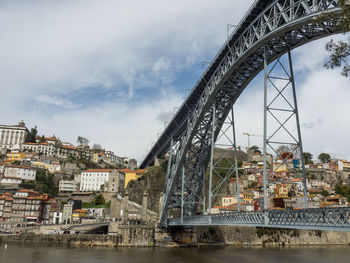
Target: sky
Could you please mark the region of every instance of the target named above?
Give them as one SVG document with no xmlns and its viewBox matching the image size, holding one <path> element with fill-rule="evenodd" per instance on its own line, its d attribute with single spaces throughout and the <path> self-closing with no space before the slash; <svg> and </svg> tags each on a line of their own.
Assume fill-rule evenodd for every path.
<svg viewBox="0 0 350 263">
<path fill-rule="evenodd" d="M 1 109 L 0 123 L 8 125 L 24 120 L 29 129 L 36 125 L 40 134 L 47 136 L 56 135 L 61 139 L 75 144 L 78 136 L 88 137 L 91 145 L 97 143 L 121 156 L 127 156 L 141 161 L 164 128 L 165 122 L 170 120 L 176 110 L 202 74 L 204 61 L 211 61 L 227 37 L 226 24 L 238 24 L 243 15 L 252 4 L 252 0 L 230 0 L 210 1 L 188 0 L 168 1 L 154 0 L 144 1 L 138 0 L 130 1 L 108 0 L 101 1 L 83 0 L 40 1 L 4 0 L 0 2 L 0 105 Z M 347 137 L 350 130 L 349 114 L 350 80 L 341 76 L 339 70 L 328 71 L 321 66 L 328 56 L 323 46 L 328 39 L 322 39 L 303 46 L 293 51 L 294 66 L 304 149 L 316 156 L 322 152 L 328 152 L 333 157 L 350 159 L 350 142 Z M 261 73 L 247 88 L 237 102 L 235 108 L 237 141 L 238 145 L 247 146 L 247 137 L 241 133 L 262 134 L 263 108 L 263 84 Z M 261 137 L 251 137 L 252 143 L 261 146 Z M 345 38 L 341 35 L 335 39 Z"/>
</svg>

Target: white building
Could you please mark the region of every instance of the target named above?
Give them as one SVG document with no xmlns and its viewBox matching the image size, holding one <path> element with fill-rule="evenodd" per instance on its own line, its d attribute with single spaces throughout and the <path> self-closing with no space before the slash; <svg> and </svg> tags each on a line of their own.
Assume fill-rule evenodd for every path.
<svg viewBox="0 0 350 263">
<path fill-rule="evenodd" d="M 24 142 L 26 137 L 29 132 L 25 125 L 26 124 L 22 121 L 17 125 L 0 125 L 0 148 L 13 149 L 21 149 L 22 145 Z"/>
<path fill-rule="evenodd" d="M 5 186 L 11 186 L 18 185 L 22 183 L 22 179 L 17 177 L 2 177 L 0 181 L 0 185 Z"/>
<path fill-rule="evenodd" d="M 46 156 L 54 156 L 56 152 L 56 148 L 55 145 L 47 143 L 47 142 L 38 143 L 34 143 L 28 142 L 23 144 L 23 150 L 27 152 L 30 152 L 41 153 Z"/>
<path fill-rule="evenodd" d="M 62 193 L 70 193 L 78 191 L 78 185 L 76 181 L 72 180 L 61 180 L 63 181 L 59 181 L 59 192 Z"/>
<path fill-rule="evenodd" d="M 82 172 L 80 180 L 80 191 L 100 191 L 102 186 L 104 186 L 109 180 L 110 173 L 112 172 L 112 169 L 91 169 Z"/>
<path fill-rule="evenodd" d="M 24 166 L 10 165 L 6 165 L 4 168 L 4 173 L 5 177 L 15 177 L 20 178 L 23 180 L 35 180 L 36 176 L 36 170 L 33 168 Z"/>
</svg>

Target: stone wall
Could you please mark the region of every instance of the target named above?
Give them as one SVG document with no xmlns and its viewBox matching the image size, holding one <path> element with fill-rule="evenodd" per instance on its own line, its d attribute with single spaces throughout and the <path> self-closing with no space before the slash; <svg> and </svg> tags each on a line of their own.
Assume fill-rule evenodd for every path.
<svg viewBox="0 0 350 263">
<path fill-rule="evenodd" d="M 310 245 L 350 245 L 350 232 L 330 231 L 301 230 L 289 229 L 262 228 L 252 227 L 235 227 L 224 226 L 220 227 L 195 227 L 196 239 L 194 242 L 211 244 L 215 244 L 219 243 L 227 245 L 246 246 L 287 246 Z"/>
<path fill-rule="evenodd" d="M 120 242 L 120 236 L 116 235 L 61 235 L 57 234 L 51 235 L 39 235 L 30 234 L 26 235 L 0 235 L 0 243 L 9 242 L 31 243 L 33 242 L 38 243 L 42 243 L 63 244 L 77 246 L 108 246 L 113 247 L 117 246 Z"/>
<path fill-rule="evenodd" d="M 151 247 L 155 245 L 155 231 L 154 227 L 144 226 L 119 226 L 117 230 L 117 235 L 120 236 L 120 242 L 117 246 L 128 247 L 147 247 L 151 246 Z"/>
</svg>

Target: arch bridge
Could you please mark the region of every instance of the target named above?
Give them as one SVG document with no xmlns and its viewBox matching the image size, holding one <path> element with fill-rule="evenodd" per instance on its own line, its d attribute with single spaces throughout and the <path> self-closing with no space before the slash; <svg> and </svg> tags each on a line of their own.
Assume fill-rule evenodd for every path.
<svg viewBox="0 0 350 263">
<path fill-rule="evenodd" d="M 160 223 L 161 227 L 204 225 L 244 225 L 291 228 L 350 230 L 350 208 L 310 208 L 308 195 L 296 93 L 293 71 L 291 51 L 296 48 L 309 42 L 341 32 L 340 22 L 341 8 L 337 0 L 256 0 L 231 34 L 196 84 L 143 161 L 140 167 L 146 167 L 152 164 L 155 158 L 169 154 L 167 174 L 163 196 Z M 260 71 L 264 71 L 264 104 L 263 191 L 264 195 L 258 211 L 245 211 L 241 199 L 235 135 L 233 107 L 237 99 L 252 80 Z M 275 210 L 269 209 L 268 187 L 272 181 L 282 183 L 285 178 L 277 177 L 279 167 L 273 167 L 268 157 L 267 149 L 278 156 L 277 146 L 288 146 L 290 150 L 280 157 L 280 166 L 291 166 L 290 159 L 297 159 L 298 163 L 291 174 L 296 179 L 300 178 L 300 187 L 303 194 L 303 209 L 291 209 Z M 224 194 L 236 195 L 236 206 L 234 211 L 214 212 L 214 207 L 220 203 L 220 199 Z M 227 137 L 226 144 L 233 148 L 233 156 L 214 158 L 215 147 L 220 145 L 222 137 Z M 269 99 L 269 84 L 276 93 Z M 287 135 L 274 139 L 279 132 L 283 132 Z M 275 121 L 275 126 L 269 126 L 269 118 Z M 278 100 L 283 103 L 275 105 Z"/>
</svg>

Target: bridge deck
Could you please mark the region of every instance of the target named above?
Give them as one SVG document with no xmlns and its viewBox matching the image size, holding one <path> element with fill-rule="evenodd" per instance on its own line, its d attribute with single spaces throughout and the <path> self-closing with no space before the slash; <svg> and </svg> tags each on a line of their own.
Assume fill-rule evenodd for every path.
<svg viewBox="0 0 350 263">
<path fill-rule="evenodd" d="M 340 208 L 316 208 L 292 210 L 272 210 L 248 212 L 227 212 L 209 215 L 201 215 L 185 217 L 184 218 L 168 219 L 168 227 L 183 226 L 198 226 L 202 225 L 229 226 L 250 226 L 265 227 L 280 228 L 299 229 L 322 230 L 350 231 L 350 208 L 346 207 Z"/>
</svg>

